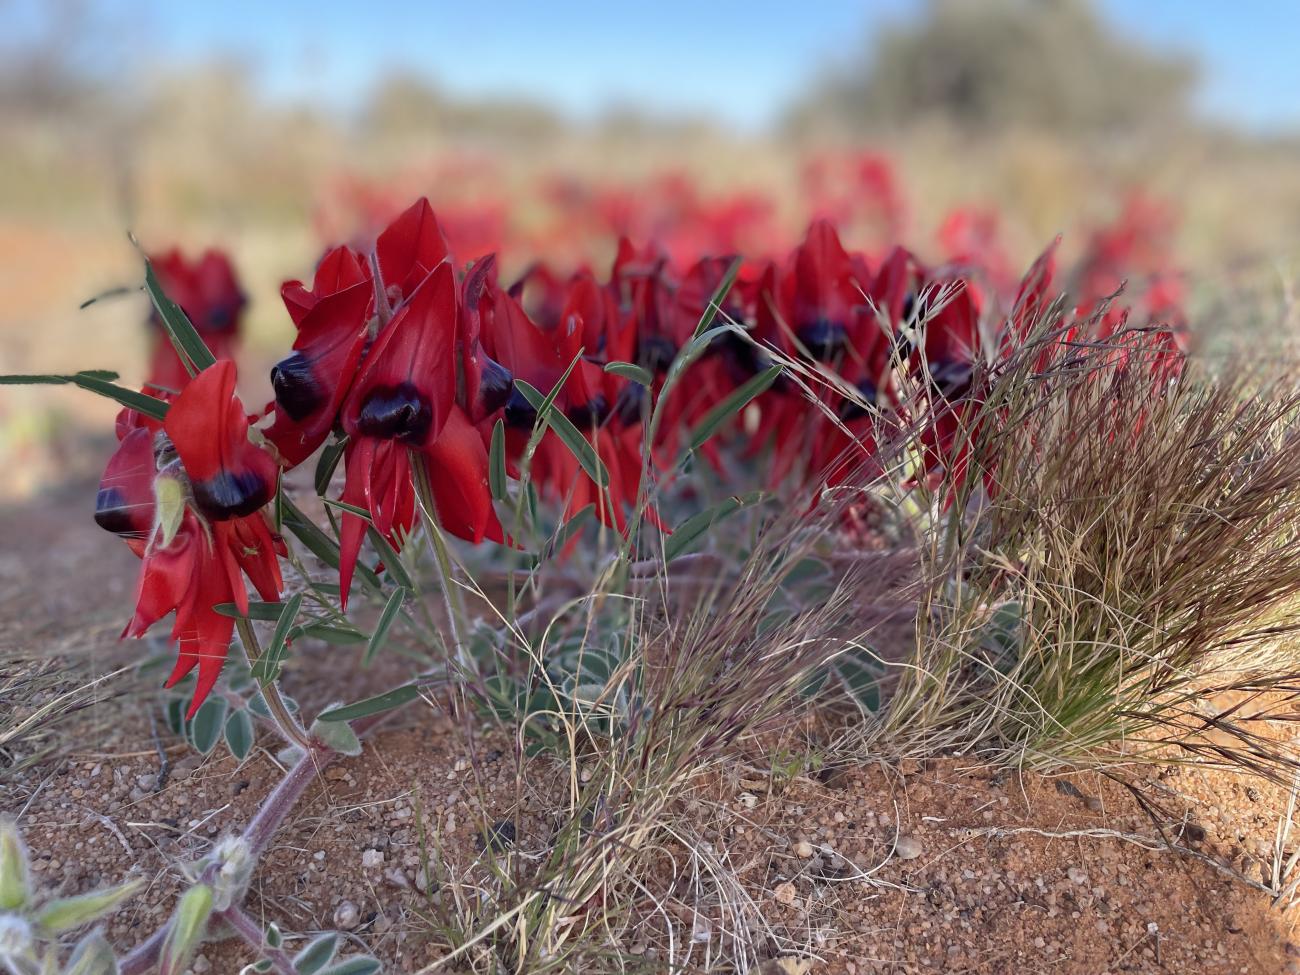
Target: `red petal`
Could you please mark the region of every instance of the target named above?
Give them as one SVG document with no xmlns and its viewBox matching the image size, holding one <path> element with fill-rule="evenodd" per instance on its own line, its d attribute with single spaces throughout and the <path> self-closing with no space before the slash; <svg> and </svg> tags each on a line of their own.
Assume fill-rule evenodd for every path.
<svg viewBox="0 0 1300 975">
<path fill-rule="evenodd" d="M 480 434 L 461 410 L 454 408 L 440 437 L 426 449 L 431 484 L 439 520 L 446 529 L 458 537 L 478 544 L 485 536 L 499 543 L 504 541 L 502 530 L 494 511 L 488 481 L 488 454 Z"/>
<path fill-rule="evenodd" d="M 277 448 L 287 469 L 297 466 L 319 447 L 335 424 L 339 409 L 351 385 L 364 350 L 367 337 L 367 314 L 372 296 L 370 282 L 363 281 L 321 299 L 301 319 L 293 353 L 276 366 L 272 374 L 272 382 L 276 392 L 275 419 L 265 435 Z"/>
<path fill-rule="evenodd" d="M 233 362 L 221 359 L 195 377 L 172 405 L 164 422 L 164 429 L 174 444 L 190 480 L 197 504 L 209 518 L 219 519 L 245 515 L 260 508 L 273 495 L 278 466 L 268 453 L 248 440 L 248 422 L 241 405 L 234 395 L 236 372 Z"/>
<path fill-rule="evenodd" d="M 378 237 L 375 248 L 384 287 L 398 286 L 403 297 L 409 297 L 432 270 L 450 256 L 448 246 L 428 199 L 421 198 L 392 222 Z"/>
<path fill-rule="evenodd" d="M 153 447 L 154 433 L 145 427 L 138 427 L 128 431 L 109 461 L 99 485 L 96 501 L 95 519 L 100 526 L 125 538 L 141 541 L 147 538 L 154 522 L 154 501 L 153 486 L 155 471 Z"/>
</svg>

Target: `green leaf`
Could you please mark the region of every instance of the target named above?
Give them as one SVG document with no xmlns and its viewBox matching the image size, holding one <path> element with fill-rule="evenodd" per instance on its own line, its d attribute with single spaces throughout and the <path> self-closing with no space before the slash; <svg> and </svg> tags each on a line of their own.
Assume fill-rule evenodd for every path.
<svg viewBox="0 0 1300 975">
<path fill-rule="evenodd" d="M 326 498 L 321 498 L 322 503 L 330 507 L 343 511 L 361 518 L 369 524 L 371 521 L 371 512 L 363 508 L 338 500 Z"/>
<path fill-rule="evenodd" d="M 393 591 L 385 605 L 370 637 L 362 662 L 362 667 L 369 667 L 373 660 L 385 643 L 388 633 L 402 606 L 407 590 L 399 586 Z"/>
<path fill-rule="evenodd" d="M 314 484 L 317 495 L 325 496 L 334 473 L 346 449 L 348 438 L 343 437 L 325 446 L 322 450 L 315 470 Z"/>
<path fill-rule="evenodd" d="M 55 934 L 72 930 L 107 914 L 138 891 L 144 882 L 142 878 L 106 890 L 50 901 L 34 917 L 38 925 L 46 931 Z"/>
<path fill-rule="evenodd" d="M 321 975 L 373 975 L 381 970 L 381 963 L 370 956 L 353 956 L 325 970 Z"/>
<path fill-rule="evenodd" d="M 685 552 L 691 544 L 706 534 L 713 525 L 745 507 L 749 507 L 763 498 L 763 492 L 753 492 L 745 495 L 729 497 L 717 505 L 693 515 L 677 526 L 666 540 L 664 547 L 664 560 L 670 561 Z"/>
<path fill-rule="evenodd" d="M 241 613 L 237 605 L 233 603 L 222 603 L 214 606 L 214 610 L 221 615 L 237 619 L 244 619 L 265 621 L 269 622 L 278 620 L 284 608 L 284 604 L 279 602 L 267 602 L 249 601 L 247 613 Z"/>
<path fill-rule="evenodd" d="M 145 264 L 146 271 L 145 287 L 161 320 L 163 327 L 182 361 L 192 376 L 215 363 L 215 358 L 181 308 L 166 295 L 157 277 L 151 262 L 146 257 Z"/>
<path fill-rule="evenodd" d="M 116 373 L 100 370 L 89 370 L 71 374 L 27 375 L 0 375 L 0 385 L 73 385 L 113 400 L 121 405 L 157 420 L 165 419 L 168 407 L 166 402 L 149 395 L 120 386 L 110 380 L 118 378 Z"/>
<path fill-rule="evenodd" d="M 537 409 L 539 421 L 548 424 L 578 461 L 591 479 L 602 489 L 609 484 L 608 472 L 593 446 L 578 430 L 569 419 L 549 404 L 539 391 L 523 380 L 516 379 L 515 384 L 529 402 Z"/>
<path fill-rule="evenodd" d="M 697 337 L 702 335 L 710 329 L 727 296 L 734 284 L 742 265 L 741 257 L 736 257 L 730 266 L 712 295 L 696 328 L 693 335 Z"/>
<path fill-rule="evenodd" d="M 293 640 L 301 636 L 311 637 L 332 645 L 346 646 L 367 642 L 367 636 L 358 629 L 332 625 L 326 622 L 319 621 L 296 627 L 290 632 L 289 639 Z"/>
<path fill-rule="evenodd" d="M 876 712 L 880 705 L 880 684 L 881 668 L 867 652 L 855 649 L 838 657 L 831 666 L 842 682 L 844 687 L 857 703 L 867 711 Z"/>
<path fill-rule="evenodd" d="M 285 654 L 288 638 L 301 606 L 304 594 L 296 593 L 283 605 L 270 641 L 261 656 L 252 668 L 252 677 L 265 685 L 277 679 Z"/>
<path fill-rule="evenodd" d="M 302 975 L 316 975 L 333 957 L 337 949 L 338 937 L 337 933 L 331 932 L 319 936 L 314 939 L 293 958 L 295 970 Z"/>
<path fill-rule="evenodd" d="M 367 537 L 378 554 L 389 577 L 402 587 L 414 591 L 416 586 L 399 555 L 385 537 L 371 525 L 367 527 Z"/>
<path fill-rule="evenodd" d="M 164 716 L 169 728 L 177 735 L 183 735 L 185 731 L 185 704 L 181 698 L 174 697 L 167 700 L 164 709 Z"/>
<path fill-rule="evenodd" d="M 277 476 L 276 489 L 272 506 L 273 529 L 276 535 L 282 534 L 284 518 L 284 507 L 285 495 L 283 485 L 283 470 Z"/>
<path fill-rule="evenodd" d="M 16 911 L 24 907 L 30 900 L 32 893 L 28 855 L 16 823 L 4 817 L 0 822 L 0 911 Z"/>
<path fill-rule="evenodd" d="M 492 497 L 500 502 L 508 499 L 507 482 L 507 469 L 505 453 L 505 430 L 503 420 L 499 419 L 495 422 L 492 433 L 489 454 L 489 484 Z"/>
<path fill-rule="evenodd" d="M 210 696 L 200 707 L 190 725 L 190 737 L 195 747 L 204 754 L 209 754 L 221 736 L 228 709 L 225 698 Z"/>
<path fill-rule="evenodd" d="M 282 947 L 283 943 L 283 935 L 280 929 L 274 922 L 269 922 L 266 927 L 264 934 L 265 941 L 268 946 L 274 949 L 278 949 Z"/>
<path fill-rule="evenodd" d="M 263 695 L 258 691 L 249 697 L 247 703 L 247 710 L 263 718 L 270 718 L 271 716 L 269 708 Z"/>
<path fill-rule="evenodd" d="M 214 900 L 212 888 L 205 884 L 199 884 L 188 889 L 182 896 L 168 926 L 167 934 L 159 956 L 159 975 L 180 975 L 186 968 L 203 938 L 212 909 Z"/>
<path fill-rule="evenodd" d="M 644 367 L 630 362 L 615 361 L 607 363 L 604 367 L 604 371 L 623 377 L 642 386 L 649 387 L 653 385 L 654 378 L 652 373 Z"/>
<path fill-rule="evenodd" d="M 227 746 L 236 759 L 242 761 L 250 752 L 254 739 L 254 730 L 252 720 L 246 710 L 240 709 L 231 713 L 226 723 L 224 731 Z"/>
<path fill-rule="evenodd" d="M 773 384 L 783 368 L 778 365 L 773 365 L 750 379 L 735 390 L 710 410 L 692 432 L 688 450 L 694 451 L 713 436 L 724 423 L 744 409 L 750 402 Z"/>
<path fill-rule="evenodd" d="M 322 720 L 318 718 L 308 731 L 311 737 L 334 751 L 350 757 L 360 755 L 362 748 L 361 743 L 356 733 L 345 720 Z"/>
<path fill-rule="evenodd" d="M 393 709 L 411 701 L 420 696 L 419 686 L 415 684 L 406 684 L 384 693 L 341 707 L 328 710 L 319 716 L 319 720 L 328 722 L 347 721 Z"/>
</svg>

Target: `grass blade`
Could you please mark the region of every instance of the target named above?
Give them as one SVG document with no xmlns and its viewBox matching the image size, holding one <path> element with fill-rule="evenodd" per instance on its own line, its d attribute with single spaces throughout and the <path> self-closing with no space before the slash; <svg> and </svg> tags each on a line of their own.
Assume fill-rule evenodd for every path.
<svg viewBox="0 0 1300 975">
<path fill-rule="evenodd" d="M 604 367 L 604 371 L 625 378 L 642 386 L 649 387 L 653 385 L 654 377 L 650 371 L 639 365 L 628 362 L 616 361 L 607 363 Z"/>
<path fill-rule="evenodd" d="M 303 597 L 303 593 L 296 593 L 283 605 L 271 640 L 264 652 L 252 668 L 252 676 L 265 686 L 278 677 L 288 638 L 301 605 Z"/>
<path fill-rule="evenodd" d="M 689 517 L 674 529 L 672 535 L 666 539 L 664 547 L 664 560 L 669 561 L 684 553 L 691 544 L 706 534 L 717 523 L 743 508 L 751 506 L 762 499 L 764 492 L 755 492 L 741 496 L 732 496 L 717 505 Z"/>
<path fill-rule="evenodd" d="M 508 500 L 507 481 L 507 471 L 505 453 L 505 432 L 503 420 L 498 419 L 493 428 L 489 453 L 489 482 L 491 494 L 494 499 L 500 501 Z"/>
<path fill-rule="evenodd" d="M 345 451 L 348 441 L 348 437 L 343 437 L 327 445 L 322 451 L 315 471 L 314 482 L 316 493 L 320 496 L 324 496 L 327 492 L 332 477 Z"/>
</svg>

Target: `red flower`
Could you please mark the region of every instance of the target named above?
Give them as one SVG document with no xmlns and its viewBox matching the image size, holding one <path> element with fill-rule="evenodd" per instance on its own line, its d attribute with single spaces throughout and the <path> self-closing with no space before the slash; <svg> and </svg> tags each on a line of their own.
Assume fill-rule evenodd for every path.
<svg viewBox="0 0 1300 975">
<path fill-rule="evenodd" d="M 487 486 L 487 454 L 480 437 L 456 402 L 457 285 L 450 262 L 442 262 L 418 284 L 371 347 L 344 404 L 340 420 L 349 439 L 345 454 L 346 476 L 343 501 L 368 510 L 374 527 L 399 551 L 414 523 L 415 497 L 411 465 L 413 454 L 429 465 L 437 513 L 449 531 L 476 542 L 487 536 L 502 539 Z M 340 584 L 345 605 L 366 525 L 360 517 L 345 513 L 341 535 Z"/>
<path fill-rule="evenodd" d="M 232 602 L 246 612 L 248 601 L 243 576 L 247 576 L 263 599 L 276 601 L 283 586 L 276 556 L 280 547 L 262 509 L 275 491 L 277 467 L 273 458 L 250 441 L 247 418 L 234 394 L 235 366 L 223 359 L 194 377 L 176 399 L 161 426 L 126 410 L 119 419 L 119 448 L 108 464 L 97 499 L 96 521 L 123 537 L 143 560 L 135 613 L 122 635 L 138 637 L 170 611 L 176 614 L 171 636 L 179 644 L 179 658 L 166 686 L 172 686 L 197 666 L 200 675 L 188 714 L 192 716 L 215 684 L 230 645 L 234 620 L 215 611 L 216 604 Z"/>
<path fill-rule="evenodd" d="M 333 248 L 320 260 L 310 289 L 295 280 L 282 286 L 282 298 L 298 330 L 292 353 L 272 369 L 275 420 L 265 434 L 279 452 L 285 468 L 302 463 L 323 443 L 337 422 L 340 409 L 352 385 L 368 344 L 390 312 L 408 298 L 448 255 L 447 244 L 427 199 L 421 199 L 397 217 L 376 239 L 373 255 L 366 256 L 348 247 Z M 376 267 L 381 277 L 377 288 L 374 277 Z"/>
<path fill-rule="evenodd" d="M 369 331 L 374 292 L 370 269 L 366 260 L 348 247 L 339 247 L 327 253 L 318 266 L 311 290 L 296 281 L 286 282 L 281 294 L 298 331 L 291 354 L 272 368 L 275 418 L 265 435 L 278 451 L 285 467 L 294 467 L 306 460 L 328 437 L 363 354 Z"/>
<path fill-rule="evenodd" d="M 173 249 L 149 260 L 167 297 L 179 305 L 217 358 L 231 358 L 238 335 L 241 313 L 247 301 L 229 258 L 221 251 L 208 249 L 194 262 L 187 261 L 178 249 Z M 155 327 L 155 338 L 147 385 L 175 392 L 180 390 L 190 378 L 163 329 L 155 311 L 149 320 Z"/>
</svg>

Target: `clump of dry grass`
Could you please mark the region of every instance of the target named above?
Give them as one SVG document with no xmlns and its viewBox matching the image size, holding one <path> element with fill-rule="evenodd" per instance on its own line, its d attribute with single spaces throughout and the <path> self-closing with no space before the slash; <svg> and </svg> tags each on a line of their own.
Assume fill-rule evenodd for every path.
<svg viewBox="0 0 1300 975">
<path fill-rule="evenodd" d="M 1175 380 L 1156 333 L 1132 329 L 1098 342 L 1048 329 L 989 377 L 987 399 L 968 421 L 971 469 L 941 486 L 935 500 L 950 491 L 958 500 L 927 553 L 932 577 L 918 617 L 917 657 L 891 707 L 890 729 L 903 738 L 932 732 L 952 748 L 1003 751 L 1031 761 L 1153 758 L 1203 761 L 1286 779 L 1295 760 L 1268 729 L 1300 694 L 1300 666 L 1288 640 L 1300 625 L 1295 599 L 1300 587 L 1300 453 L 1295 449 L 1300 393 L 1287 381 L 1227 367 L 1214 375 L 1193 363 Z"/>
</svg>

